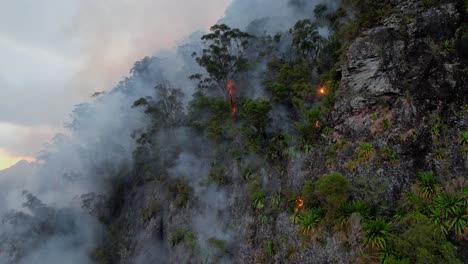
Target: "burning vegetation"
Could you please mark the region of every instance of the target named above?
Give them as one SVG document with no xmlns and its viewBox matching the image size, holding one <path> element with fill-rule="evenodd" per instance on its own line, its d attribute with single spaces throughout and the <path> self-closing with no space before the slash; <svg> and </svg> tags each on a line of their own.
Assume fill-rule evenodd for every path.
<svg viewBox="0 0 468 264">
<path fill-rule="evenodd" d="M 234 115 L 237 111 L 235 104 L 236 92 L 236 87 L 234 81 L 230 80 L 227 82 L 227 86 L 230 102 L 231 113 Z"/>
</svg>

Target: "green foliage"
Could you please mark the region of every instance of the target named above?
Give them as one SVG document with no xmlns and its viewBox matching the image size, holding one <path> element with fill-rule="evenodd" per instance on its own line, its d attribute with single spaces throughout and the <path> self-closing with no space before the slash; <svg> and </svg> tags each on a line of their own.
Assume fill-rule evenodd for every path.
<svg viewBox="0 0 468 264">
<path fill-rule="evenodd" d="M 336 213 L 335 220 L 338 224 L 342 228 L 347 225 L 350 217 L 353 213 L 358 213 L 363 219 L 367 219 L 371 210 L 368 207 L 364 202 L 360 201 L 354 201 L 352 202 L 346 202 L 340 205 L 337 210 Z"/>
<path fill-rule="evenodd" d="M 265 145 L 267 142 L 266 128 L 270 121 L 271 120 L 268 114 L 272 107 L 269 101 L 264 100 L 260 99 L 247 99 L 243 101 L 240 107 L 240 116 L 243 122 L 241 129 L 242 134 L 246 140 L 247 146 L 250 150 L 254 152 L 259 153 L 265 152 L 267 149 Z"/>
<path fill-rule="evenodd" d="M 273 256 L 274 256 L 276 250 L 275 247 L 274 243 L 271 240 L 267 242 L 265 246 L 265 250 L 268 256 L 272 257 Z"/>
<path fill-rule="evenodd" d="M 446 154 L 444 150 L 439 148 L 440 149 L 436 149 L 433 155 L 435 159 L 439 159 L 437 160 L 444 159 L 446 156 Z"/>
<path fill-rule="evenodd" d="M 290 31 L 293 37 L 292 44 L 295 49 L 298 56 L 305 61 L 308 61 L 311 65 L 315 64 L 323 40 L 318 31 L 317 25 L 308 19 L 299 20 Z"/>
<path fill-rule="evenodd" d="M 390 156 L 392 153 L 392 149 L 390 147 L 386 146 L 384 146 L 381 151 L 382 155 L 386 156 Z"/>
<path fill-rule="evenodd" d="M 169 190 L 172 195 L 175 196 L 173 200 L 174 205 L 179 208 L 186 206 L 188 203 L 191 195 L 193 191 L 192 187 L 189 185 L 187 181 L 183 180 L 176 180 L 169 185 Z"/>
<path fill-rule="evenodd" d="M 303 199 L 306 206 L 313 204 L 314 200 L 316 199 L 315 192 L 315 185 L 313 181 L 309 180 L 308 180 L 306 181 L 305 181 L 303 186 L 302 189 L 302 193 L 301 198 Z"/>
<path fill-rule="evenodd" d="M 337 206 L 345 202 L 348 196 L 349 189 L 349 185 L 348 181 L 344 176 L 339 173 L 334 173 L 326 174 L 319 179 L 316 183 L 316 189 L 315 194 L 324 201 L 329 211 L 334 211 Z"/>
<path fill-rule="evenodd" d="M 248 61 L 245 55 L 245 49 L 249 46 L 249 41 L 253 36 L 236 28 L 232 29 L 228 26 L 224 24 L 218 24 L 220 25 L 215 25 L 210 28 L 211 33 L 204 35 L 201 39 L 208 44 L 207 48 L 203 49 L 202 53 L 199 57 L 195 52 L 193 55 L 196 59 L 197 63 L 206 70 L 209 76 L 203 79 L 200 74 L 192 75 L 191 78 L 200 80 L 199 87 L 201 88 L 210 89 L 214 84 L 221 95 L 227 98 L 227 92 L 226 85 L 227 81 L 232 79 L 238 74 L 244 71 L 248 68 Z"/>
<path fill-rule="evenodd" d="M 399 222 L 402 229 L 400 234 L 389 241 L 383 252 L 387 253 L 381 255 L 381 259 L 382 263 L 412 263 L 421 264 L 454 263 L 461 263 L 455 256 L 455 248 L 446 239 L 442 232 L 438 230 L 435 224 L 427 217 L 421 213 L 415 212 L 407 215 Z"/>
<path fill-rule="evenodd" d="M 228 102 L 220 98 L 216 98 L 201 96 L 194 99 L 191 103 L 190 110 L 190 119 L 195 128 L 197 128 L 201 130 L 205 129 L 208 138 L 215 140 L 217 142 L 227 138 L 225 131 L 226 131 L 232 121 L 230 111 L 230 107 Z"/>
<path fill-rule="evenodd" d="M 300 213 L 296 212 L 292 215 L 291 215 L 290 219 L 292 223 L 296 224 L 301 223 L 303 219 L 303 215 Z"/>
<path fill-rule="evenodd" d="M 468 145 L 468 131 L 463 131 L 461 134 L 460 140 L 459 141 L 461 145 Z"/>
<path fill-rule="evenodd" d="M 289 105 L 291 105 L 294 97 L 302 98 L 310 94 L 313 89 L 311 85 L 310 68 L 304 64 L 299 63 L 293 64 L 288 63 L 283 60 L 276 57 L 273 57 L 268 64 L 268 71 L 270 76 L 264 83 L 266 90 L 271 93 L 273 101 Z"/>
<path fill-rule="evenodd" d="M 194 233 L 188 229 L 184 227 L 185 228 L 178 228 L 173 231 L 169 236 L 169 242 L 172 247 L 176 246 L 180 243 L 186 243 L 192 250 L 195 248 L 196 244 L 196 237 Z"/>
<path fill-rule="evenodd" d="M 416 184 L 418 188 L 418 193 L 421 197 L 426 198 L 432 198 L 436 194 L 440 187 L 437 183 L 435 177 L 432 172 L 428 171 L 430 172 L 419 172 L 418 175 L 418 180 Z"/>
<path fill-rule="evenodd" d="M 219 239 L 215 237 L 211 237 L 206 240 L 206 241 L 208 245 L 216 250 L 217 252 L 214 257 L 215 262 L 219 262 L 219 259 L 225 255 L 227 254 L 226 243 L 226 241 Z"/>
<path fill-rule="evenodd" d="M 322 112 L 319 107 L 315 107 L 308 110 L 303 111 L 304 118 L 304 122 L 296 122 L 295 127 L 299 135 L 299 140 L 302 146 L 305 147 L 314 143 L 314 140 L 318 134 L 320 128 L 316 126 L 316 122 L 321 120 Z"/>
<path fill-rule="evenodd" d="M 390 164 L 395 164 L 399 162 L 399 159 L 397 155 L 395 154 L 393 154 L 388 157 L 388 162 L 392 163 Z"/>
<path fill-rule="evenodd" d="M 305 234 L 310 234 L 311 231 L 318 225 L 325 215 L 326 211 L 322 208 L 313 208 L 309 209 L 304 213 L 301 225 L 301 231 Z"/>
<path fill-rule="evenodd" d="M 383 126 L 385 130 L 389 130 L 390 129 L 392 125 L 390 120 L 386 118 L 385 117 L 382 121 Z"/>
<path fill-rule="evenodd" d="M 374 149 L 372 144 L 368 143 L 362 143 L 359 148 L 358 155 L 361 158 L 367 158 L 373 153 Z"/>
<path fill-rule="evenodd" d="M 252 203 L 252 205 L 255 209 L 259 210 L 263 208 L 265 204 L 265 195 L 263 191 L 264 190 L 261 190 L 256 192 L 255 191 Z"/>
<path fill-rule="evenodd" d="M 442 120 L 438 115 L 434 115 L 433 117 L 431 129 L 431 132 L 433 136 L 438 137 L 440 136 L 443 126 Z"/>
<path fill-rule="evenodd" d="M 366 235 L 364 240 L 364 244 L 373 248 L 384 248 L 386 244 L 391 237 L 391 233 L 393 229 L 393 226 L 391 222 L 388 222 L 380 218 L 373 220 L 371 220 L 364 224 L 364 228 Z"/>
<path fill-rule="evenodd" d="M 454 48 L 454 42 L 450 40 L 446 40 L 440 44 L 441 49 L 446 52 L 451 52 Z"/>
<path fill-rule="evenodd" d="M 282 193 L 278 192 L 277 193 L 271 196 L 270 197 L 270 201 L 273 208 L 279 208 L 279 207 L 281 203 L 281 194 Z"/>
<path fill-rule="evenodd" d="M 259 132 L 264 132 L 266 127 L 270 122 L 271 119 L 268 116 L 269 111 L 271 111 L 272 107 L 269 101 L 262 99 L 246 99 L 242 104 L 241 108 L 240 115 L 244 120 L 248 122 L 248 124 L 255 127 Z"/>
<path fill-rule="evenodd" d="M 444 234 L 447 234 L 452 231 L 458 236 L 461 237 L 462 235 L 468 227 L 468 200 L 466 197 L 459 195 L 455 195 L 447 193 L 442 193 L 437 196 L 434 201 L 434 205 L 430 208 L 431 210 L 431 216 Z"/>
<path fill-rule="evenodd" d="M 231 182 L 229 178 L 226 174 L 223 167 L 219 166 L 214 166 L 216 167 L 212 167 L 209 173 L 208 177 L 209 181 L 214 182 L 220 185 L 226 185 L 231 183 L 229 182 Z"/>
</svg>

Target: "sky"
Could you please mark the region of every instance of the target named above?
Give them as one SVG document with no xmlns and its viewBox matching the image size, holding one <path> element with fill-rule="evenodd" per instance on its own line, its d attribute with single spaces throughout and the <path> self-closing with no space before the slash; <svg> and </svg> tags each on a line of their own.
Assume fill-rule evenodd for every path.
<svg viewBox="0 0 468 264">
<path fill-rule="evenodd" d="M 0 0 L 0 72 L 0 170 L 6 168 L 23 159 L 33 161 L 34 157 L 55 134 L 63 132 L 63 124 L 67 121 L 73 106 L 89 98 L 95 92 L 110 89 L 127 74 L 134 62 L 161 49 L 173 47 L 178 40 L 197 30 L 206 30 L 221 17 L 232 0 L 204 0 L 202 5 L 199 0 L 32 0 Z"/>
</svg>

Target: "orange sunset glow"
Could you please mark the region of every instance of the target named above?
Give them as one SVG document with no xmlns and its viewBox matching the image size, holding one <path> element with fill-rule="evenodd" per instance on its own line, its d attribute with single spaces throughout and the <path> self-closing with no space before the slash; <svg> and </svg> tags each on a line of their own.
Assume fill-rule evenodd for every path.
<svg viewBox="0 0 468 264">
<path fill-rule="evenodd" d="M 36 161 L 34 157 L 28 157 L 11 155 L 11 154 L 1 149 L 0 150 L 0 170 L 3 170 L 8 168 L 12 166 L 18 162 L 22 160 L 25 160 L 29 162 L 33 162 Z"/>
</svg>

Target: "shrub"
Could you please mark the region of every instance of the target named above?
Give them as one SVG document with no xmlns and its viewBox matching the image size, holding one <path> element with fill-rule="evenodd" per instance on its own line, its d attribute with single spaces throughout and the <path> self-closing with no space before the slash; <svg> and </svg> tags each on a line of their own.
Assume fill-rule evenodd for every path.
<svg viewBox="0 0 468 264">
<path fill-rule="evenodd" d="M 194 233 L 186 228 L 177 228 L 170 234 L 169 239 L 170 245 L 173 247 L 180 243 L 185 242 L 189 244 L 191 246 L 193 246 L 193 243 L 196 243 L 196 241 Z"/>
<path fill-rule="evenodd" d="M 349 185 L 348 180 L 344 176 L 339 173 L 331 173 L 323 176 L 317 181 L 315 194 L 325 202 L 328 210 L 333 211 L 340 204 L 344 203 L 348 197 Z"/>
<path fill-rule="evenodd" d="M 211 182 L 214 182 L 220 185 L 226 185 L 230 183 L 230 179 L 227 176 L 225 172 L 223 167 L 217 166 L 216 167 L 212 167 L 209 173 L 208 178 Z"/>
<path fill-rule="evenodd" d="M 252 206 L 256 209 L 258 209 L 258 210 L 263 208 L 265 204 L 265 196 L 263 190 L 261 190 L 254 193 L 254 197 L 252 202 Z"/>
<path fill-rule="evenodd" d="M 346 202 L 340 205 L 337 210 L 335 219 L 339 226 L 342 227 L 346 226 L 349 220 L 350 216 L 354 213 L 359 213 L 362 218 L 366 219 L 369 215 L 370 211 L 368 207 L 364 202 L 360 201 L 355 201 L 353 202 Z"/>
<path fill-rule="evenodd" d="M 454 231 L 457 236 L 460 238 L 468 227 L 468 202 L 467 198 L 462 196 L 454 195 L 447 193 L 442 193 L 437 196 L 434 201 L 434 205 L 430 208 L 432 217 L 441 230 L 444 234 L 448 234 L 449 232 Z"/>
<path fill-rule="evenodd" d="M 296 212 L 292 215 L 291 215 L 290 219 L 292 223 L 297 224 L 301 222 L 302 222 L 303 216 L 301 213 Z"/>
<path fill-rule="evenodd" d="M 359 148 L 359 152 L 358 154 L 360 158 L 367 158 L 372 154 L 374 150 L 372 144 L 368 143 L 362 143 Z"/>
<path fill-rule="evenodd" d="M 445 40 L 445 41 L 441 43 L 441 47 L 443 51 L 447 52 L 451 52 L 454 48 L 454 42 L 450 40 Z"/>
<path fill-rule="evenodd" d="M 378 219 L 372 220 L 364 224 L 364 228 L 366 235 L 364 240 L 364 244 L 373 248 L 384 248 L 386 244 L 390 238 L 393 227 L 391 222 L 387 222 L 379 217 Z"/>
<path fill-rule="evenodd" d="M 314 200 L 316 199 L 315 192 L 315 185 L 313 181 L 309 180 L 307 180 L 306 182 L 305 180 L 302 190 L 302 196 L 301 196 L 307 206 L 313 204 Z"/>
<path fill-rule="evenodd" d="M 468 131 L 465 131 L 461 133 L 461 136 L 459 141 L 461 145 L 468 145 Z"/>
<path fill-rule="evenodd" d="M 399 159 L 397 155 L 393 154 L 390 156 L 389 156 L 388 160 L 391 164 L 395 164 L 399 162 Z"/>
<path fill-rule="evenodd" d="M 440 160 L 440 159 L 444 159 L 446 156 L 446 154 L 443 149 L 436 149 L 433 155 L 434 158 Z"/>
<path fill-rule="evenodd" d="M 426 198 L 431 198 L 436 194 L 440 187 L 437 183 L 435 177 L 432 172 L 428 171 L 430 172 L 419 172 L 418 174 L 418 178 L 419 178 L 416 184 L 418 188 L 418 193 L 421 197 Z"/>
<path fill-rule="evenodd" d="M 277 193 L 271 196 L 270 198 L 271 204 L 273 208 L 278 208 L 280 206 L 281 202 L 281 194 L 282 193 L 278 192 Z"/>
<path fill-rule="evenodd" d="M 301 225 L 301 231 L 305 234 L 309 234 L 317 225 L 322 219 L 324 216 L 326 211 L 324 209 L 320 208 L 314 208 L 307 210 L 304 214 L 303 219 Z"/>
<path fill-rule="evenodd" d="M 183 180 L 177 180 L 169 185 L 169 190 L 171 193 L 175 195 L 175 197 L 173 201 L 175 206 L 179 208 L 182 207 L 186 206 L 193 191 L 192 187 L 185 181 Z"/>
<path fill-rule="evenodd" d="M 391 128 L 391 124 L 392 125 L 390 120 L 386 118 L 385 117 L 382 121 L 383 126 L 385 130 L 387 130 Z"/>
<path fill-rule="evenodd" d="M 382 263 L 414 263 L 418 264 L 433 263 L 461 263 L 455 256 L 455 249 L 451 243 L 447 241 L 442 232 L 438 230 L 436 226 L 429 218 L 422 214 L 417 212 L 412 212 L 400 220 L 401 232 L 398 236 L 393 237 L 382 251 L 381 258 Z"/>
</svg>

